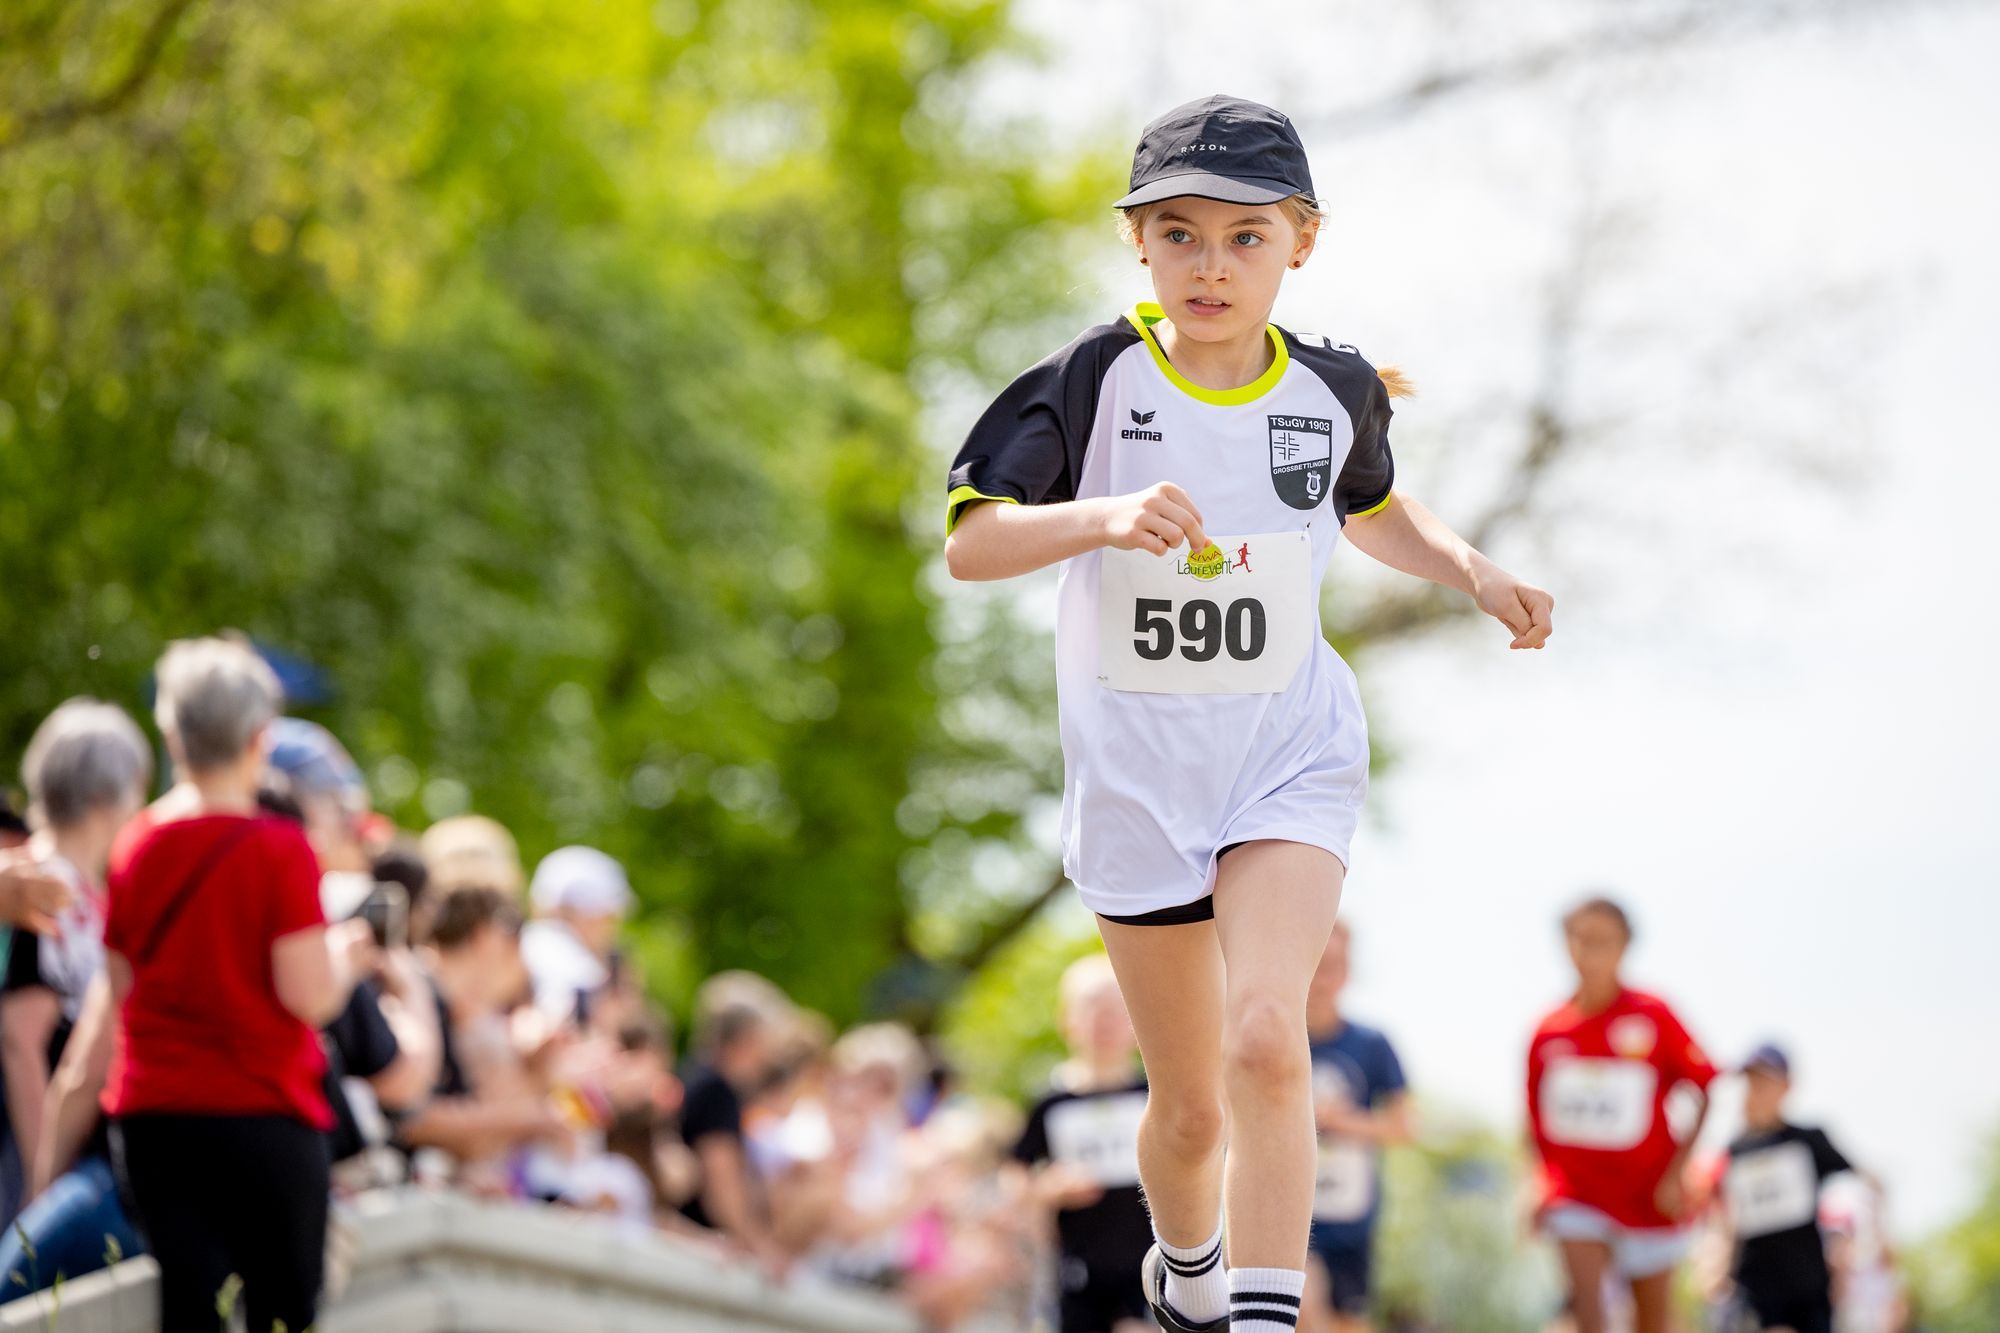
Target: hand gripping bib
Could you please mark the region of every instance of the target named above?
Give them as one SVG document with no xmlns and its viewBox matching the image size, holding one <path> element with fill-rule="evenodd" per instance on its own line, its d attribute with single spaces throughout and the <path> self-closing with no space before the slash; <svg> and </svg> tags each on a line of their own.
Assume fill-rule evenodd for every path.
<svg viewBox="0 0 2000 1333">
<path fill-rule="evenodd" d="M 1316 632 L 1311 536 L 1301 531 L 1212 538 L 1218 550 L 1190 554 L 1184 548 L 1159 556 L 1139 550 L 1104 549 L 1100 567 L 1099 610 L 1100 681 L 1120 691 L 1187 694 L 1246 694 L 1283 692 L 1293 680 Z"/>
</svg>

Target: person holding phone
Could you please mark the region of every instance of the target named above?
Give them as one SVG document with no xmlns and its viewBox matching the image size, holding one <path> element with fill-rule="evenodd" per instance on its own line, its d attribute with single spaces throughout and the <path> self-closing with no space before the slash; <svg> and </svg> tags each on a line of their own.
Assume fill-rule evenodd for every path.
<svg viewBox="0 0 2000 1333">
<path fill-rule="evenodd" d="M 368 924 L 374 949 L 363 951 L 363 971 L 343 1010 L 322 1031 L 328 1066 L 324 1084 L 335 1123 L 328 1136 L 332 1162 L 347 1163 L 369 1148 L 387 1146 L 389 1118 L 418 1108 L 437 1079 L 443 1039 L 421 970 L 407 943 L 407 894 L 402 885 L 377 881 L 368 844 L 372 802 L 358 766 L 336 736 L 317 723 L 283 716 L 274 720 L 262 804 L 299 823 L 322 869 L 319 887 L 322 909 L 329 921 L 357 920 Z"/>
</svg>

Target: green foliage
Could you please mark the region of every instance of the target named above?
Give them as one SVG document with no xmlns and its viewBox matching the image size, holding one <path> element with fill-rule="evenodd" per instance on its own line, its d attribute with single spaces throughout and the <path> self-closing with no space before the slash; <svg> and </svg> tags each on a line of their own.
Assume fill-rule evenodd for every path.
<svg viewBox="0 0 2000 1333">
<path fill-rule="evenodd" d="M 1068 1054 L 1058 1029 L 1058 990 L 1063 971 L 1077 958 L 1103 948 L 1088 914 L 1050 911 L 1019 933 L 962 987 L 948 1011 L 942 1035 L 956 1067 L 974 1088 L 1028 1099 L 1045 1090 L 1051 1070 Z"/>
<path fill-rule="evenodd" d="M 1986 1333 L 2000 1327 L 2000 1134 L 1989 1140 L 1982 1165 L 1983 1184 L 1979 1199 L 1968 1215 L 1926 1245 L 1916 1265 L 1915 1282 L 1922 1327 L 1942 1333 Z"/>
<path fill-rule="evenodd" d="M 0 565 L 8 572 L 8 632 L 0 637 L 0 753 L 14 753 L 50 706 L 82 691 L 138 706 L 163 640 L 232 625 L 327 668 L 338 694 L 320 713 L 369 768 L 382 808 L 413 826 L 472 805 L 514 826 L 529 853 L 584 839 L 628 860 L 648 909 L 640 942 L 675 994 L 712 967 L 753 965 L 843 1021 L 869 1007 L 869 982 L 913 949 L 902 876 L 908 855 L 955 820 L 897 820 L 914 778 L 969 751 L 938 727 L 930 601 L 920 582 L 937 515 L 913 529 L 908 497 L 935 490 L 908 375 L 978 360 L 974 333 L 1047 313 L 1048 283 L 1014 282 L 1072 213 L 1073 183 L 1026 172 L 1014 147 L 966 130 L 965 74 L 1012 40 L 999 5 L 643 0 L 225 4 L 41 0 L 10 9 L 0 47 L 0 306 Z"/>
<path fill-rule="evenodd" d="M 1377 1306 L 1391 1325 L 1503 1331 L 1537 1329 L 1557 1303 L 1547 1264 L 1525 1263 L 1518 1203 L 1520 1187 L 1520 1152 L 1497 1135 L 1427 1112 L 1422 1146 L 1391 1150 L 1385 1158 L 1383 1222 L 1379 1237 Z"/>
</svg>

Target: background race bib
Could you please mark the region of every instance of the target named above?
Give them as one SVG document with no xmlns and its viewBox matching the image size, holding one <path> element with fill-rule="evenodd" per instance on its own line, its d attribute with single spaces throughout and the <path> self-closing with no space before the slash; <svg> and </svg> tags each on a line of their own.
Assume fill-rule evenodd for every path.
<svg viewBox="0 0 2000 1333">
<path fill-rule="evenodd" d="M 1138 1130 L 1148 1097 L 1145 1091 L 1137 1091 L 1065 1101 L 1049 1108 L 1046 1127 L 1050 1158 L 1081 1170 L 1106 1188 L 1138 1184 L 1137 1144 Z"/>
<path fill-rule="evenodd" d="M 1162 556 L 1135 550 L 1104 549 L 1100 568 L 1100 679 L 1116 690 L 1165 693 L 1277 693 L 1289 686 L 1317 630 L 1310 534 L 1303 531 L 1213 538 L 1220 558 L 1191 557 L 1184 547 Z"/>
<path fill-rule="evenodd" d="M 1571 1057 L 1550 1062 L 1541 1078 L 1539 1102 L 1544 1133 L 1551 1142 L 1562 1145 L 1613 1151 L 1631 1149 L 1644 1141 L 1652 1127 L 1657 1074 L 1653 1066 L 1640 1061 L 1593 1057 Z"/>
<path fill-rule="evenodd" d="M 1790 1142 L 1738 1155 L 1730 1161 L 1725 1178 L 1725 1193 L 1734 1227 L 1740 1238 L 1750 1238 L 1814 1223 L 1818 1214 L 1818 1176 L 1809 1145 L 1799 1142 Z"/>
<path fill-rule="evenodd" d="M 1351 1140 L 1328 1138 L 1321 1141 L 1318 1152 L 1313 1215 L 1315 1220 L 1325 1222 L 1352 1222 L 1366 1216 L 1373 1201 L 1374 1185 L 1374 1157 L 1368 1145 Z"/>
</svg>

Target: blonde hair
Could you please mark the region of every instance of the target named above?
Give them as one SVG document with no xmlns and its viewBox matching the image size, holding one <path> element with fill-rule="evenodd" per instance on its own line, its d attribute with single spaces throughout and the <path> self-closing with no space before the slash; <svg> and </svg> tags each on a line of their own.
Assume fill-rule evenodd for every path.
<svg viewBox="0 0 2000 1333">
<path fill-rule="evenodd" d="M 1065 1012 L 1085 994 L 1107 985 L 1116 990 L 1119 984 L 1107 954 L 1100 952 L 1092 952 L 1079 957 L 1066 968 L 1060 979 L 1058 991 L 1061 1004 Z"/>
<path fill-rule="evenodd" d="M 1325 213 L 1310 196 L 1301 193 L 1289 196 L 1277 202 L 1277 206 L 1301 235 L 1314 231 L 1323 223 Z M 1118 233 L 1122 243 L 1136 247 L 1150 218 L 1169 201 L 1161 200 L 1119 210 Z M 1390 399 L 1415 397 L 1415 384 L 1396 366 L 1377 367 L 1377 373 Z"/>
</svg>

